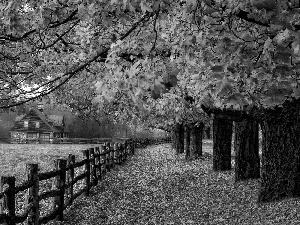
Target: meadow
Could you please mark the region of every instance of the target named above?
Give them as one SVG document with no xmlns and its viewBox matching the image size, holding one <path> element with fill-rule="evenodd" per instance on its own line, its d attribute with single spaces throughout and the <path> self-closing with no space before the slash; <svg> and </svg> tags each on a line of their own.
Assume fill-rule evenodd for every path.
<svg viewBox="0 0 300 225">
<path fill-rule="evenodd" d="M 39 167 L 39 172 L 47 172 L 55 170 L 55 161 L 58 159 L 67 159 L 70 153 L 71 154 L 75 155 L 75 160 L 79 161 L 83 159 L 83 155 L 81 151 L 90 148 L 100 146 L 100 144 L 83 144 L 79 145 L 73 144 L 4 144 L 0 144 L 0 176 L 16 176 L 16 185 L 19 185 L 27 180 L 26 169 L 26 163 L 37 163 Z M 19 215 L 25 212 L 27 204 L 26 195 L 26 191 L 21 191 L 16 196 L 16 213 Z M 44 216 L 52 210 L 52 206 L 53 198 L 51 197 L 40 201 L 40 215 Z M 39 182 L 39 194 L 44 192 L 53 189 L 54 178 Z M 83 187 L 83 181 L 79 181 L 74 185 L 74 189 L 76 192 Z M 81 167 L 74 170 L 76 176 L 84 172 L 84 167 Z"/>
<path fill-rule="evenodd" d="M 38 163 L 41 172 L 49 171 L 54 169 L 56 159 L 67 158 L 70 153 L 76 156 L 76 161 L 82 159 L 82 155 L 81 151 L 89 148 L 94 147 L 100 146 L 100 144 L 63 144 L 65 145 L 59 144 L 0 144 L 0 176 L 16 176 L 16 182 L 18 183 L 22 181 L 26 178 L 26 163 Z"/>
</svg>

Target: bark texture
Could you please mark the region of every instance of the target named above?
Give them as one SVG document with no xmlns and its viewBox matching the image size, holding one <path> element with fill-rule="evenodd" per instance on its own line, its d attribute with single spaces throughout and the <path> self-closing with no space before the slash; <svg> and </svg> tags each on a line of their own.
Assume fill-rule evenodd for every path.
<svg viewBox="0 0 300 225">
<path fill-rule="evenodd" d="M 176 124 L 174 130 L 173 140 L 175 147 L 176 154 L 179 154 L 184 152 L 184 126 L 181 124 Z"/>
<path fill-rule="evenodd" d="M 202 156 L 202 142 L 204 125 L 203 123 L 199 123 L 201 124 L 193 125 L 191 126 L 190 137 L 190 159 L 195 159 L 201 156 Z"/>
<path fill-rule="evenodd" d="M 178 145 L 179 153 L 184 153 L 184 128 L 183 124 L 180 124 L 179 127 L 179 140 Z"/>
<path fill-rule="evenodd" d="M 288 197 L 300 197 L 300 153 L 299 149 L 300 145 L 300 114 L 299 112 L 300 106 L 299 102 L 293 101 L 295 102 L 286 102 L 282 108 L 277 108 L 274 110 L 265 110 L 261 126 L 263 139 L 262 140 L 262 158 L 261 185 L 258 200 L 260 202 L 267 202 L 277 200 Z"/>
<path fill-rule="evenodd" d="M 184 145 L 185 155 L 185 159 L 189 159 L 190 157 L 190 129 L 191 131 L 190 125 L 186 125 L 185 127 L 184 138 L 185 136 Z"/>
<path fill-rule="evenodd" d="M 259 129 L 258 122 L 251 120 L 245 120 L 241 122 L 235 122 L 235 135 L 234 139 L 235 159 L 235 181 L 238 181 L 248 179 L 255 179 L 260 177 L 260 170 L 259 147 Z"/>
<path fill-rule="evenodd" d="M 210 134 L 211 130 L 209 129 L 212 129 L 208 126 L 209 127 L 205 127 L 205 138 L 207 139 L 211 139 L 211 135 Z"/>
<path fill-rule="evenodd" d="M 171 148 L 176 149 L 176 139 L 177 135 L 175 131 L 175 130 L 174 128 L 171 132 Z"/>
<path fill-rule="evenodd" d="M 230 170 L 231 168 L 231 152 L 232 132 L 232 127 L 233 123 L 231 120 L 221 119 L 217 117 L 215 117 L 213 121 L 213 170 L 218 171 Z"/>
</svg>

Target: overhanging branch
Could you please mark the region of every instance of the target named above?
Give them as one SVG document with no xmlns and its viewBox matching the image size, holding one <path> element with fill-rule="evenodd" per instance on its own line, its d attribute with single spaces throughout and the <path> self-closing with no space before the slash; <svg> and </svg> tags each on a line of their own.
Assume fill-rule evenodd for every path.
<svg viewBox="0 0 300 225">
<path fill-rule="evenodd" d="M 233 120 L 231 121 L 240 122 L 244 120 L 253 119 L 255 118 L 250 114 L 244 111 L 229 109 L 225 109 L 213 108 L 207 107 L 202 104 L 201 107 L 204 112 L 210 116 L 212 114 L 216 117 L 222 119 Z"/>
<path fill-rule="evenodd" d="M 52 84 L 53 84 L 58 81 L 59 83 L 53 87 L 46 90 L 39 94 L 35 96 L 24 99 L 18 102 L 12 104 L 4 105 L 0 106 L 0 108 L 11 108 L 9 107 L 17 106 L 36 99 L 49 94 L 65 84 L 66 83 L 78 73 L 83 70 L 89 65 L 97 60 L 97 59 L 105 57 L 110 49 L 110 47 L 108 47 L 104 49 L 95 54 L 96 55 L 92 57 L 84 63 L 76 67 L 62 75 L 51 80 L 39 86 L 38 89 L 47 85 Z M 121 41 L 123 40 L 131 34 L 139 25 L 147 20 L 148 20 L 155 14 L 153 13 L 146 13 L 140 20 L 133 24 L 131 28 L 118 39 L 117 41 Z"/>
</svg>

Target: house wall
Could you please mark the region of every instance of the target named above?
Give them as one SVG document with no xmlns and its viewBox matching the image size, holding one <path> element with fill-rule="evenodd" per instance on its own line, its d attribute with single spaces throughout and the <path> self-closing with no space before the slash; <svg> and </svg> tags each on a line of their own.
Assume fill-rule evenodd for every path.
<svg viewBox="0 0 300 225">
<path fill-rule="evenodd" d="M 26 132 L 22 132 L 12 131 L 11 134 L 11 143 L 26 143 L 26 139 L 27 135 Z"/>
<path fill-rule="evenodd" d="M 35 132 L 33 131 L 40 132 L 47 131 L 51 132 L 51 131 L 48 126 L 34 111 L 30 111 L 28 114 L 19 121 L 16 121 L 14 125 L 14 129 L 20 131 L 22 131 L 20 130 Z M 25 128 L 24 125 L 24 121 L 28 121 L 28 128 Z M 39 123 L 39 128 L 36 128 L 36 124 L 37 120 Z"/>
<path fill-rule="evenodd" d="M 53 132 L 34 133 L 35 132 L 23 132 L 13 131 L 15 132 L 11 132 L 11 143 L 53 143 L 54 139 L 53 136 Z"/>
<path fill-rule="evenodd" d="M 42 119 L 40 117 L 34 110 L 30 110 L 28 114 L 18 121 L 16 121 L 12 130 L 11 131 L 11 142 L 14 143 L 53 143 L 55 137 L 60 137 L 61 135 L 58 131 L 56 134 L 56 136 L 49 126 L 53 125 L 52 123 L 48 121 L 46 122 Z M 28 121 L 28 125 L 26 128 L 24 125 L 24 121 Z M 36 126 L 36 122 L 38 122 L 40 126 Z"/>
</svg>

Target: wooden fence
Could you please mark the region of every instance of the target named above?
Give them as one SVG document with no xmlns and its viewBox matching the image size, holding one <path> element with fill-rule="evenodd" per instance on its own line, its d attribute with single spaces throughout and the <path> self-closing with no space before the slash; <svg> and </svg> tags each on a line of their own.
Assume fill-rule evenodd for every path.
<svg viewBox="0 0 300 225">
<path fill-rule="evenodd" d="M 170 142 L 170 139 L 146 139 L 126 140 L 122 143 L 107 143 L 100 146 L 82 151 L 84 159 L 75 163 L 75 155 L 69 155 L 68 159 L 58 159 L 56 162 L 56 169 L 48 172 L 39 173 L 38 164 L 26 164 L 27 180 L 16 187 L 16 178 L 12 176 L 8 177 L 2 176 L 0 182 L 0 224 L 14 225 L 20 223 L 24 223 L 30 225 L 44 224 L 52 220 L 63 221 L 64 217 L 64 210 L 71 205 L 75 199 L 82 195 L 89 196 L 90 189 L 101 181 L 106 172 L 111 170 L 117 164 L 122 164 L 131 155 L 133 155 L 136 147 L 144 147 L 149 144 L 158 144 Z M 21 191 L 26 191 L 25 202 L 25 209 L 22 214 L 16 214 L 16 195 Z M 40 216 L 40 200 L 51 199 L 51 210 L 46 215 Z M 41 193 L 40 186 L 40 181 L 53 180 L 52 189 Z M 82 180 L 84 181 L 83 187 L 76 192 L 73 185 Z M 76 176 L 74 172 L 76 168 L 83 168 L 84 172 Z"/>
</svg>

